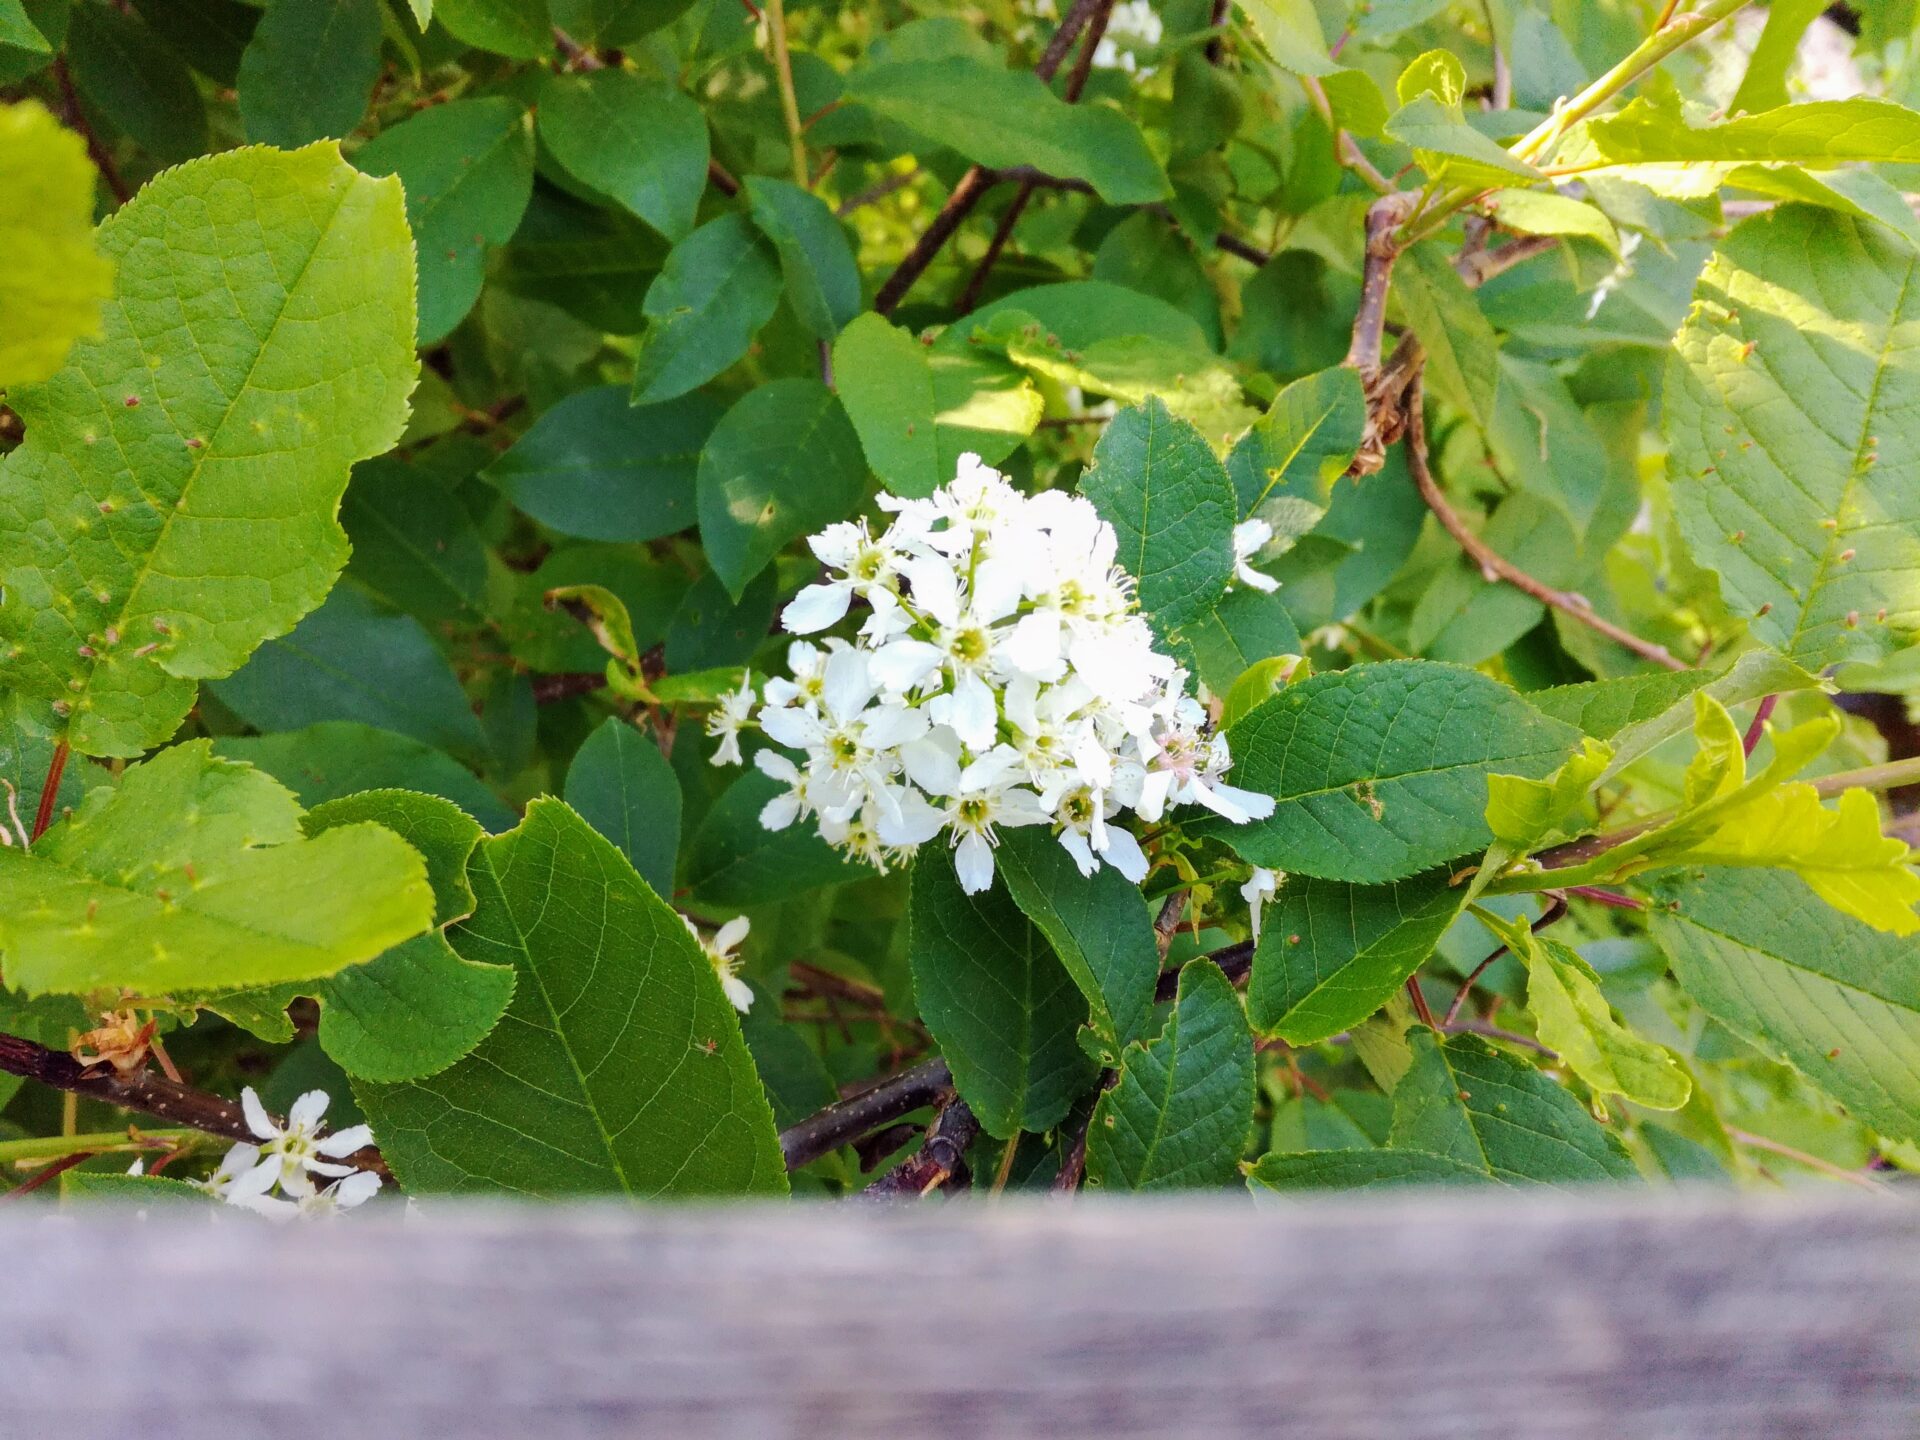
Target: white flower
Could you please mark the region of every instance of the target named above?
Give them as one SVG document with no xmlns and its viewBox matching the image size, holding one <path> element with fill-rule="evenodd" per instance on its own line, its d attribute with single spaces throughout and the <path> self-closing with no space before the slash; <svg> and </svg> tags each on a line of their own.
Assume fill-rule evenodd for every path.
<svg viewBox="0 0 1920 1440">
<path fill-rule="evenodd" d="M 752 989 L 737 976 L 744 960 L 734 952 L 750 931 L 750 921 L 744 916 L 727 921 L 710 937 L 703 937 L 699 929 L 683 916 L 683 923 L 711 964 L 729 1001 L 742 1013 L 749 1011 L 755 998 Z"/>
<path fill-rule="evenodd" d="M 1149 48 L 1159 43 L 1163 33 L 1162 21 L 1152 8 L 1149 0 L 1126 0 L 1112 8 L 1107 30 L 1095 52 L 1093 64 L 1102 69 L 1116 69 L 1148 75 L 1153 73 L 1153 67 L 1140 67 L 1133 52 L 1134 48 Z M 1128 48 L 1122 49 L 1117 42 L 1126 42 Z"/>
<path fill-rule="evenodd" d="M 739 731 L 749 720 L 756 699 L 750 676 L 744 676 L 739 690 L 725 695 L 706 719 L 706 733 L 720 741 L 709 762 L 716 766 L 742 763 L 742 757 L 739 740 Z"/>
<path fill-rule="evenodd" d="M 974 893 L 991 885 L 999 828 L 1047 824 L 1084 873 L 1109 864 L 1137 883 L 1152 862 L 1121 821 L 1127 810 L 1156 821 L 1169 806 L 1196 802 L 1236 821 L 1272 812 L 1273 800 L 1225 785 L 1228 751 L 1136 607 L 1133 582 L 1118 565 L 1116 533 L 1086 498 L 1055 490 L 1027 498 L 976 456 L 965 455 L 952 482 L 922 499 L 880 494 L 877 505 L 891 520 L 878 536 L 863 521 L 832 526 L 810 542 L 828 577 L 803 591 L 783 615 L 789 631 L 809 634 L 846 618 L 857 598 L 871 609 L 852 640 L 797 641 L 788 649 L 789 676 L 769 679 L 756 720 L 769 740 L 795 753 L 759 750 L 754 763 L 782 788 L 760 813 L 763 826 L 777 831 L 811 815 L 824 839 L 882 872 L 945 832 L 962 886 Z M 1249 555 L 1265 542 L 1263 521 L 1244 533 Z M 744 710 L 726 717 L 735 729 L 749 722 Z"/>
<path fill-rule="evenodd" d="M 1279 580 L 1253 568 L 1250 562 L 1274 537 L 1270 523 L 1263 519 L 1251 518 L 1238 524 L 1233 528 L 1232 539 L 1235 565 L 1234 579 L 1262 592 L 1271 593 L 1279 588 Z"/>
<path fill-rule="evenodd" d="M 1239 887 L 1239 893 L 1249 906 L 1251 935 L 1256 944 L 1260 939 L 1262 909 L 1264 902 L 1275 894 L 1280 884 L 1285 878 L 1283 873 L 1264 867 L 1255 867 L 1247 881 Z"/>
<path fill-rule="evenodd" d="M 247 1126 L 260 1143 L 236 1143 L 202 1187 L 227 1203 L 277 1218 L 330 1212 L 359 1205 L 380 1189 L 380 1176 L 338 1162 L 372 1143 L 371 1130 L 363 1124 L 324 1136 L 322 1120 L 331 1100 L 324 1091 L 309 1091 L 293 1102 L 285 1127 L 276 1125 L 251 1087 L 242 1090 L 241 1103 Z M 321 1189 L 312 1181 L 315 1174 L 335 1182 Z M 287 1199 L 271 1195 L 276 1186 Z"/>
</svg>

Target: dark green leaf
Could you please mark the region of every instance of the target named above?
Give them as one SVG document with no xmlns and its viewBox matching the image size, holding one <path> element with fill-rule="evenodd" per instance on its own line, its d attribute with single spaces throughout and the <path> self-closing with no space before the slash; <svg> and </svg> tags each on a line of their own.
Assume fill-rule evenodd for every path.
<svg viewBox="0 0 1920 1440">
<path fill-rule="evenodd" d="M 678 781 L 656 744 L 633 725 L 615 716 L 604 721 L 575 755 L 566 776 L 564 798 L 593 828 L 614 842 L 656 894 L 671 895 L 680 833 L 681 796 Z"/>
<path fill-rule="evenodd" d="M 215 742 L 216 755 L 248 763 L 275 777 L 309 807 L 367 790 L 400 789 L 437 795 L 452 801 L 492 831 L 510 829 L 518 817 L 465 768 L 444 753 L 414 739 L 384 730 L 347 722 L 323 722 L 305 728 L 256 737 L 223 738 Z"/>
<path fill-rule="evenodd" d="M 776 254 L 744 216 L 730 212 L 697 229 L 676 244 L 646 295 L 644 310 L 649 323 L 636 356 L 633 398 L 636 404 L 658 403 L 687 393 L 737 363 L 778 306 L 783 284 Z"/>
<path fill-rule="evenodd" d="M 237 76 L 238 103 L 247 139 L 291 149 L 325 137 L 346 137 L 359 125 L 380 72 L 381 16 L 380 0 L 270 0 L 242 55 Z"/>
<path fill-rule="evenodd" d="M 1359 446 L 1366 418 L 1365 400 L 1356 369 L 1336 366 L 1293 382 L 1280 392 L 1265 415 L 1234 448 L 1227 461 L 1243 517 L 1254 514 L 1271 496 L 1285 495 L 1324 505 Z"/>
<path fill-rule="evenodd" d="M 768 831 L 760 822 L 761 811 L 785 787 L 754 769 L 734 780 L 709 809 L 689 842 L 683 874 L 684 884 L 702 903 L 723 909 L 763 904 L 824 886 L 868 877 L 872 871 L 847 859 L 818 835 L 811 822 L 798 822 L 780 831 Z"/>
<path fill-rule="evenodd" d="M 751 216 L 779 253 L 788 300 L 801 324 L 818 339 L 829 341 L 861 310 L 861 277 L 844 229 L 824 201 L 788 182 L 756 175 L 745 181 Z"/>
<path fill-rule="evenodd" d="M 76 89 L 106 118 L 162 163 L 178 163 L 200 153 L 207 144 L 207 123 L 202 99 L 189 71 L 138 16 L 104 3 L 74 5 L 67 29 L 66 58 Z"/>
<path fill-rule="evenodd" d="M 1485 1172 L 1453 1159 L 1409 1149 L 1373 1150 L 1335 1150 L 1295 1153 L 1274 1151 L 1262 1156 L 1249 1174 L 1250 1187 L 1272 1191 L 1360 1190 L 1410 1185 L 1482 1182 L 1488 1178 Z"/>
<path fill-rule="evenodd" d="M 521 59 L 537 59 L 549 53 L 554 45 L 546 0 L 433 0 L 433 17 L 455 38 L 490 52 Z"/>
<path fill-rule="evenodd" d="M 347 573 L 383 601 L 428 623 L 472 623 L 482 614 L 487 586 L 487 551 L 468 510 L 431 472 L 385 457 L 357 465 L 341 508 L 341 521 L 354 548 Z"/>
<path fill-rule="evenodd" d="M 673 242 L 682 239 L 693 227 L 697 206 L 706 186 L 709 149 L 706 119 L 699 106 L 678 89 L 610 67 L 585 75 L 554 75 L 541 88 L 540 135 L 562 165 L 580 180 L 617 201 Z"/>
</svg>

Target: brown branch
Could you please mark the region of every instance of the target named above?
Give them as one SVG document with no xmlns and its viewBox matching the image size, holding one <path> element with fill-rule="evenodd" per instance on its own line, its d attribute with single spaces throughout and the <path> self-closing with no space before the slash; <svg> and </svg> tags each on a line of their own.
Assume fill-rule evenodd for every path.
<svg viewBox="0 0 1920 1440">
<path fill-rule="evenodd" d="M 1484 248 L 1457 256 L 1453 266 L 1470 289 L 1474 288 L 1518 265 L 1556 248 L 1559 243 L 1557 237 L 1532 235 L 1519 237 L 1500 246 L 1489 249 Z"/>
<path fill-rule="evenodd" d="M 844 218 L 859 209 L 882 200 L 918 178 L 921 172 L 916 167 L 907 171 L 890 174 L 867 189 L 841 202 L 835 209 L 836 218 Z"/>
<path fill-rule="evenodd" d="M 710 159 L 708 163 L 708 179 L 724 195 L 730 198 L 738 195 L 741 190 L 741 184 L 718 160 Z"/>
<path fill-rule="evenodd" d="M 18 1186 L 0 1194 L 0 1203 L 18 1199 L 42 1187 L 91 1158 L 97 1151 L 80 1150 L 55 1160 L 40 1169 L 35 1175 Z"/>
<path fill-rule="evenodd" d="M 929 1129 L 920 1150 L 861 1192 L 864 1200 L 918 1199 L 939 1188 L 964 1188 L 970 1179 L 965 1160 L 967 1150 L 980 1133 L 980 1124 L 967 1104 L 956 1096 L 943 1105 Z"/>
<path fill-rule="evenodd" d="M 1237 985 L 1246 979 L 1251 969 L 1255 946 L 1251 939 L 1225 946 L 1203 957 L 1212 960 L 1222 971 L 1230 983 Z M 1178 990 L 1179 968 L 1162 971 L 1157 981 L 1155 999 L 1157 1003 L 1166 1003 L 1176 998 Z"/>
<path fill-rule="evenodd" d="M 605 672 L 584 672 L 564 672 L 536 674 L 531 677 L 531 688 L 536 704 L 545 705 L 590 694 L 607 687 Z"/>
<path fill-rule="evenodd" d="M 1350 347 L 1345 363 L 1359 370 L 1363 383 L 1379 371 L 1391 272 L 1402 248 L 1397 236 L 1398 229 L 1411 213 L 1419 198 L 1415 193 L 1402 191 L 1383 196 L 1369 207 L 1364 223 L 1365 240 L 1361 296 L 1354 321 Z"/>
<path fill-rule="evenodd" d="M 123 1076 L 110 1067 L 95 1069 L 82 1065 L 71 1056 L 20 1037 L 0 1033 L 0 1071 L 20 1076 L 74 1094 L 150 1115 L 239 1142 L 258 1143 L 260 1137 L 251 1133 L 239 1103 L 189 1087 L 143 1070 Z M 342 1162 L 390 1178 L 385 1162 L 375 1146 L 367 1146 Z"/>
<path fill-rule="evenodd" d="M 945 1060 L 935 1058 L 882 1079 L 867 1090 L 835 1104 L 781 1132 L 780 1140 L 788 1171 L 796 1170 L 873 1130 L 934 1102 L 951 1091 L 952 1077 Z"/>
<path fill-rule="evenodd" d="M 1692 668 L 1660 646 L 1600 617 L 1583 597 L 1551 587 L 1494 552 L 1453 510 L 1431 473 L 1428 462 L 1420 383 L 1417 376 L 1408 387 L 1405 408 L 1405 447 L 1409 470 L 1422 497 L 1442 525 L 1489 582 L 1499 579 L 1574 619 L 1639 656 L 1676 672 Z"/>
<path fill-rule="evenodd" d="M 92 160 L 118 202 L 124 204 L 132 198 L 133 191 L 124 181 L 105 146 L 85 116 L 64 56 L 58 56 L 53 62 L 52 69 L 62 97 L 65 122 L 82 137 Z"/>
</svg>

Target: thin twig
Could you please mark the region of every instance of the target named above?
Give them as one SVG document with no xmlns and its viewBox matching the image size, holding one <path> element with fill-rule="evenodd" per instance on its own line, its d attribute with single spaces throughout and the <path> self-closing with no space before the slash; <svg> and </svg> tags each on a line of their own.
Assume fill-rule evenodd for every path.
<svg viewBox="0 0 1920 1440">
<path fill-rule="evenodd" d="M 838 218 L 844 218 L 859 209 L 882 200 L 917 179 L 921 173 L 917 166 L 909 170 L 890 174 L 867 189 L 841 202 L 836 208 L 835 213 Z"/>
<path fill-rule="evenodd" d="M 1743 753 L 1750 757 L 1764 733 L 1767 722 L 1771 717 L 1777 705 L 1779 698 L 1778 693 L 1770 693 L 1762 698 L 1757 707 L 1748 728 L 1743 737 Z"/>
<path fill-rule="evenodd" d="M 804 190 L 810 185 L 802 120 L 799 112 L 789 50 L 784 7 L 784 0 L 766 0 L 765 9 L 783 116 L 789 139 L 795 184 Z"/>
<path fill-rule="evenodd" d="M 952 1075 L 944 1059 L 935 1058 L 884 1078 L 866 1090 L 827 1108 L 783 1131 L 779 1137 L 788 1170 L 797 1170 L 866 1133 L 936 1101 L 952 1087 Z"/>
<path fill-rule="evenodd" d="M 52 69 L 62 97 L 64 117 L 68 125 L 82 136 L 92 160 L 118 202 L 124 204 L 132 198 L 133 191 L 124 181 L 105 146 L 85 116 L 64 56 L 54 58 Z"/>
<path fill-rule="evenodd" d="M 1438 1028 L 1445 1029 L 1454 1026 L 1468 996 L 1479 979 L 1499 958 L 1508 952 L 1509 946 L 1503 942 L 1474 968 L 1465 979 L 1453 998 Z M 1561 919 L 1568 909 L 1565 897 L 1557 892 L 1547 892 L 1549 897 L 1548 908 L 1529 925 L 1532 932 L 1537 933 Z"/>
<path fill-rule="evenodd" d="M 1868 1177 L 1770 1138 L 1735 1129 L 1729 1128 L 1726 1133 L 1736 1143 L 1782 1156 L 1828 1176 L 1882 1194 L 1889 1193 L 1889 1187 Z"/>
<path fill-rule="evenodd" d="M 1692 668 L 1659 645 L 1644 639 L 1598 615 L 1583 597 L 1551 587 L 1493 551 L 1454 511 L 1432 475 L 1428 464 L 1420 382 L 1416 375 L 1406 394 L 1405 450 L 1409 468 L 1421 496 L 1443 526 L 1488 581 L 1500 580 L 1574 619 L 1643 658 L 1675 672 Z"/>
<path fill-rule="evenodd" d="M 97 1152 L 82 1150 L 64 1156 L 40 1169 L 32 1178 L 0 1195 L 0 1203 L 18 1199 L 42 1187 L 91 1158 Z"/>
<path fill-rule="evenodd" d="M 718 160 L 708 159 L 708 177 L 710 182 L 726 196 L 730 198 L 737 196 L 742 188 L 740 182 Z"/>
</svg>

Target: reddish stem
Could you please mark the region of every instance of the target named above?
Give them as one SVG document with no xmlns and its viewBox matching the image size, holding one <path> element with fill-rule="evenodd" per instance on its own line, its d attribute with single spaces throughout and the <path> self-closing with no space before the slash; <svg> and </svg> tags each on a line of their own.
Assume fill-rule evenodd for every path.
<svg viewBox="0 0 1920 1440">
<path fill-rule="evenodd" d="M 1778 703 L 1779 695 L 1769 694 L 1762 698 L 1757 707 L 1743 739 L 1743 753 L 1750 757 L 1764 732 L 1765 727 Z"/>
<path fill-rule="evenodd" d="M 1592 886 L 1577 885 L 1566 887 L 1566 893 L 1597 903 L 1615 908 L 1636 911 L 1644 909 L 1644 903 L 1636 898 L 1614 891 Z"/>
<path fill-rule="evenodd" d="M 0 1196 L 0 1203 L 18 1199 L 42 1187 L 91 1157 L 96 1151 L 80 1151 L 61 1158 L 45 1166 L 30 1179 Z"/>
<path fill-rule="evenodd" d="M 30 838 L 37 841 L 44 833 L 51 823 L 59 789 L 70 752 L 69 744 L 64 739 L 56 744 L 50 760 L 47 776 L 41 793 Z"/>
</svg>

